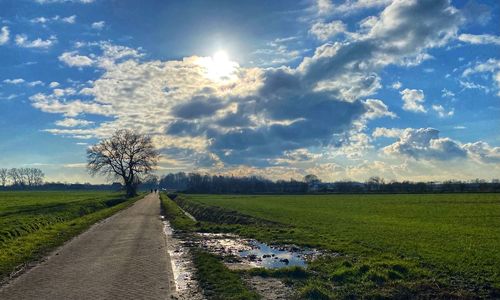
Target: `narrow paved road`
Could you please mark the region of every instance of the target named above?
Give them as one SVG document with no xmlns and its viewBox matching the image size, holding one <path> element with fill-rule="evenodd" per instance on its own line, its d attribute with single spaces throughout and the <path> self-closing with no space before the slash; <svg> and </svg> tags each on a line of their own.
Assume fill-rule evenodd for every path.
<svg viewBox="0 0 500 300">
<path fill-rule="evenodd" d="M 168 299 L 174 286 L 170 262 L 168 257 L 162 223 L 159 218 L 160 212 L 160 203 L 157 194 L 150 194 L 127 209 L 94 226 L 62 247 L 47 260 L 21 276 L 0 290 L 0 299 L 151 299 Z"/>
</svg>

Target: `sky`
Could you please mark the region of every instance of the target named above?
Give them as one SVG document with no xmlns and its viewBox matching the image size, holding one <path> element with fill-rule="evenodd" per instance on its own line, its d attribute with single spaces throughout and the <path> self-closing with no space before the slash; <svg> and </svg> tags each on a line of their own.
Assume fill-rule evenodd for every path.
<svg viewBox="0 0 500 300">
<path fill-rule="evenodd" d="M 150 135 L 161 154 L 157 175 L 182 171 L 243 176 L 260 175 L 273 179 L 300 179 L 307 174 L 315 174 L 325 181 L 348 180 L 364 181 L 371 176 L 380 176 L 388 180 L 402 180 L 491 179 L 500 177 L 500 3 L 496 0 L 327 0 L 275 1 L 33 0 L 0 0 L 0 167 L 36 167 L 43 170 L 48 181 L 104 183 L 104 178 L 89 176 L 85 168 L 87 147 L 123 128 Z"/>
</svg>

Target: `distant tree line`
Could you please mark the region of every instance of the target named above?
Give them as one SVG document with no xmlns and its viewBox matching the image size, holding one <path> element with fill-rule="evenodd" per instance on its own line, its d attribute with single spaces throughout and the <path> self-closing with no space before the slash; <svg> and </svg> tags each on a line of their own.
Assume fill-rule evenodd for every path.
<svg viewBox="0 0 500 300">
<path fill-rule="evenodd" d="M 159 188 L 188 192 L 189 193 L 221 193 L 219 194 L 239 193 L 243 194 L 248 193 L 306 193 L 308 189 L 308 184 L 304 182 L 291 179 L 290 181 L 281 180 L 275 181 L 256 176 L 244 177 L 240 177 L 217 175 L 213 175 L 194 173 L 187 173 L 182 172 L 163 176 L 158 182 Z"/>
<path fill-rule="evenodd" d="M 212 193 L 216 194 L 247 193 L 330 193 L 454 193 L 477 192 L 500 192 L 500 180 L 496 179 L 489 181 L 479 179 L 468 181 L 462 181 L 452 180 L 440 182 L 431 182 L 391 181 L 387 182 L 382 178 L 375 176 L 370 178 L 365 182 L 345 180 L 334 182 L 323 182 L 316 176 L 312 174 L 307 175 L 300 181 L 292 179 L 288 181 L 283 180 L 273 181 L 259 176 L 241 177 L 178 172 L 165 175 L 158 180 L 154 179 L 148 182 L 148 187 L 157 186 L 162 189 L 181 191 L 189 193 Z"/>
<path fill-rule="evenodd" d="M 386 182 L 382 177 L 374 176 L 369 178 L 366 182 L 361 182 L 346 180 L 329 183 L 324 183 L 318 180 L 309 183 L 308 188 L 308 192 L 327 193 L 462 193 L 485 192 L 500 192 L 500 180 L 496 179 L 489 181 L 478 179 L 468 181 L 450 180 L 440 182 L 434 181 L 423 182 L 401 181 L 392 180 Z"/>
<path fill-rule="evenodd" d="M 9 186 L 24 187 L 32 187 L 39 186 L 43 184 L 44 177 L 44 173 L 40 169 L 36 168 L 14 168 L 8 169 L 4 168 L 0 168 L 0 185 L 3 187 Z"/>
</svg>

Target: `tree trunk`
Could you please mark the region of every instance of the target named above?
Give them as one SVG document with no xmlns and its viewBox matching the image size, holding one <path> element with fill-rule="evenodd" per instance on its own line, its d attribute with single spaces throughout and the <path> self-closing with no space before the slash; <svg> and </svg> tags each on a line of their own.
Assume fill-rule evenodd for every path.
<svg viewBox="0 0 500 300">
<path fill-rule="evenodd" d="M 128 183 L 127 181 L 126 185 L 126 189 L 127 197 L 132 197 L 137 195 L 136 192 L 136 191 L 135 187 L 133 183 Z"/>
</svg>

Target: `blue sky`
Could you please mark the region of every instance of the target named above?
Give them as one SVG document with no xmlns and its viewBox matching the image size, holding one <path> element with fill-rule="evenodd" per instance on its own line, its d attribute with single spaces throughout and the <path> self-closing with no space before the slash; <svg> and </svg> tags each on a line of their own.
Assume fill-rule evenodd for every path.
<svg viewBox="0 0 500 300">
<path fill-rule="evenodd" d="M 326 180 L 364 180 L 374 175 L 401 180 L 488 179 L 500 177 L 500 5 L 497 1 L 393 0 L 216 1 L 0 0 L 0 167 L 36 166 L 45 171 L 48 180 L 102 182 L 104 178 L 92 178 L 85 171 L 85 149 L 123 127 L 150 134 L 163 155 L 157 173 L 189 171 L 242 175 L 256 174 L 274 178 L 300 178 L 311 172 Z"/>
</svg>

